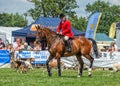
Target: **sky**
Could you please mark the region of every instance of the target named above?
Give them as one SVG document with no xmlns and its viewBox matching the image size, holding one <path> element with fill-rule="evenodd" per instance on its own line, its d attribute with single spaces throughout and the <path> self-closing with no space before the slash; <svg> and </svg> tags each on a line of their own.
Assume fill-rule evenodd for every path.
<svg viewBox="0 0 120 86">
<path fill-rule="evenodd" d="M 27 10 L 31 9 L 29 8 L 34 8 L 34 4 L 30 2 L 29 2 L 26 0 L 0 0 L 0 13 L 4 13 L 2 12 L 9 13 L 16 13 L 17 12 L 21 15 L 23 15 L 26 11 L 27 13 Z M 83 16 L 84 17 L 88 16 L 88 14 L 89 13 L 85 12 L 85 8 L 88 3 L 92 3 L 91 4 L 95 1 L 98 1 L 96 0 L 76 0 L 78 5 L 80 5 L 78 6 L 80 7 L 75 9 L 77 15 L 79 16 Z M 120 0 L 103 0 L 101 1 L 107 1 L 105 2 L 109 1 L 112 5 L 120 5 Z M 27 18 L 29 22 L 27 23 L 31 23 L 33 21 L 32 18 L 29 17 Z"/>
</svg>

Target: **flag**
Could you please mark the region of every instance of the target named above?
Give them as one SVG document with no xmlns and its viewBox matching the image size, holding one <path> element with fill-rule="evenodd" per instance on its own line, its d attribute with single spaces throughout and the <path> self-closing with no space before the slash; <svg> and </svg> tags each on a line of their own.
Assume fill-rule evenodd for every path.
<svg viewBox="0 0 120 86">
<path fill-rule="evenodd" d="M 95 39 L 97 29 L 100 19 L 100 18 L 102 14 L 102 13 L 97 12 L 97 13 L 92 14 L 89 19 L 88 22 L 85 35 L 86 38 L 91 38 Z"/>
<path fill-rule="evenodd" d="M 115 35 L 116 29 L 116 23 L 112 23 L 110 27 L 109 33 L 109 37 L 113 39 Z"/>
<path fill-rule="evenodd" d="M 120 49 L 120 22 L 116 23 L 116 41 L 117 49 Z"/>
</svg>

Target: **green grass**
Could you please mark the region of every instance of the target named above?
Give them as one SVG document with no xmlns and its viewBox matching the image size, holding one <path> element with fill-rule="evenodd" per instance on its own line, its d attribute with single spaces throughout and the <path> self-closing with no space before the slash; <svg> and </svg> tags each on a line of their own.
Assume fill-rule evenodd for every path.
<svg viewBox="0 0 120 86">
<path fill-rule="evenodd" d="M 51 76 L 53 77 L 48 77 L 46 69 L 41 68 L 37 68 L 33 70 L 31 70 L 26 74 L 22 74 L 18 73 L 12 69 L 0 69 L 0 86 L 120 86 L 120 72 L 118 72 L 114 74 L 113 75 L 110 71 L 104 70 L 95 70 L 93 71 L 93 75 L 94 76 L 90 77 L 87 76 L 88 73 L 89 72 L 84 70 L 83 75 L 81 78 L 78 78 L 77 75 L 77 71 L 75 70 L 63 70 L 62 72 L 62 76 L 60 77 L 57 76 L 57 70 L 52 70 L 53 75 Z"/>
</svg>

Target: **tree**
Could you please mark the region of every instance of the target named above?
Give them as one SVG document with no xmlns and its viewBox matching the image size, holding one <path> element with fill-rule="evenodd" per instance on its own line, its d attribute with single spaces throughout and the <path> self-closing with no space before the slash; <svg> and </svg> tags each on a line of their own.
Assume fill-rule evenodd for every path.
<svg viewBox="0 0 120 86">
<path fill-rule="evenodd" d="M 108 34 L 109 32 L 110 25 L 114 22 L 119 22 L 120 20 L 120 6 L 114 5 L 112 5 L 108 2 L 106 2 L 98 0 L 99 1 L 96 1 L 92 4 L 90 4 L 90 3 L 86 5 L 86 11 L 90 13 L 91 14 L 92 14 L 96 12 L 101 12 L 102 14 L 102 15 L 98 28 L 97 32 L 100 32 Z"/>
<path fill-rule="evenodd" d="M 27 25 L 27 20 L 25 20 L 25 18 L 17 13 L 15 14 L 1 13 L 0 16 L 0 26 L 6 26 L 19 27 L 23 27 Z"/>
<path fill-rule="evenodd" d="M 71 22 L 73 27 L 79 30 L 84 31 L 86 30 L 87 23 L 87 19 L 85 17 L 81 17 L 73 16 L 75 17 L 70 17 L 69 19 Z"/>
<path fill-rule="evenodd" d="M 69 16 L 74 16 L 76 14 L 74 10 L 73 9 L 77 7 L 78 7 L 76 0 L 27 0 L 34 3 L 35 7 L 35 8 L 30 9 L 28 12 L 29 15 L 32 16 L 32 17 L 35 21 L 38 17 L 42 16 L 47 17 L 58 17 L 60 13 L 64 13 Z"/>
</svg>

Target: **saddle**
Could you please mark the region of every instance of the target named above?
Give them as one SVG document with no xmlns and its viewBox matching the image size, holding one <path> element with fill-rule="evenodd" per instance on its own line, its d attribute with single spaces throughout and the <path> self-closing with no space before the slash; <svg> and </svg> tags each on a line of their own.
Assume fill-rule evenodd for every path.
<svg viewBox="0 0 120 86">
<path fill-rule="evenodd" d="M 67 41 L 65 40 L 63 35 L 59 34 L 57 35 L 61 38 L 59 39 L 62 39 L 64 46 L 65 44 L 65 49 L 67 52 L 71 52 L 72 51 L 72 47 L 71 46 L 73 38 L 69 38 Z"/>
</svg>

